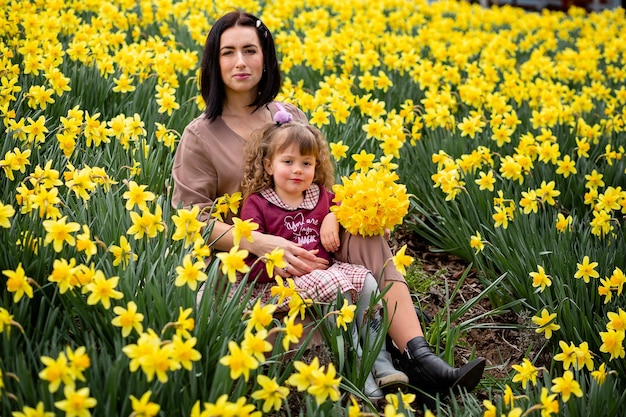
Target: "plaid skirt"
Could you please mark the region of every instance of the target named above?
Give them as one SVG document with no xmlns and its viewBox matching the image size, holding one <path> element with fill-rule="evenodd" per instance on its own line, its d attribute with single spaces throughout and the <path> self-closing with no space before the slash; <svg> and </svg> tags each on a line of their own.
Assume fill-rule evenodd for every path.
<svg viewBox="0 0 626 417">
<path fill-rule="evenodd" d="M 307 299 L 311 299 L 316 302 L 330 302 L 335 300 L 338 292 L 344 294 L 350 294 L 355 304 L 362 290 L 366 276 L 371 272 L 363 266 L 338 261 L 334 261 L 334 263 L 325 270 L 315 270 L 310 273 L 297 277 L 293 277 L 296 289 L 301 297 Z M 254 304 L 258 298 L 264 304 L 268 302 L 272 299 L 271 288 L 277 285 L 276 282 L 256 283 L 252 289 L 252 294 L 249 303 Z M 277 307 L 276 311 L 283 312 L 289 310 L 289 299 L 285 299 Z M 231 292 L 231 296 L 237 289 L 239 285 L 253 285 L 243 280 L 234 286 Z"/>
</svg>

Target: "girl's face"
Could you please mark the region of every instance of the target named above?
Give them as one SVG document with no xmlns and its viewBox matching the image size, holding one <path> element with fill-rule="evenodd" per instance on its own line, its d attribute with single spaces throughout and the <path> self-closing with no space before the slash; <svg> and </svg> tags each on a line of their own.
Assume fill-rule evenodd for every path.
<svg viewBox="0 0 626 417">
<path fill-rule="evenodd" d="M 220 53 L 219 60 L 221 72 L 221 76 L 224 83 L 226 92 L 246 93 L 248 92 L 256 94 L 256 90 L 263 74 L 263 53 L 256 29 L 251 27 L 243 26 L 233 26 L 223 32 L 220 38 Z"/>
<path fill-rule="evenodd" d="M 274 188 L 278 196 L 287 203 L 299 204 L 303 196 L 304 191 L 311 186 L 315 175 L 316 159 L 313 155 L 301 155 L 297 146 L 293 145 L 286 149 L 275 154 L 271 161 L 266 161 L 265 168 L 269 175 L 273 176 L 274 184 Z"/>
</svg>

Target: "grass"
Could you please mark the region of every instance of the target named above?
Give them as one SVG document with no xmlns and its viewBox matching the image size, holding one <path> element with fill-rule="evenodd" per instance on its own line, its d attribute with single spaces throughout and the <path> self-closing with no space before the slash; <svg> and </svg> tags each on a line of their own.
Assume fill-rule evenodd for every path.
<svg viewBox="0 0 626 417">
<path fill-rule="evenodd" d="M 421 259 L 416 259 L 407 269 L 407 273 L 405 278 L 410 290 L 414 294 L 427 294 L 432 287 L 441 284 L 444 276 L 446 275 L 447 271 L 444 267 L 433 274 L 426 271 Z"/>
</svg>

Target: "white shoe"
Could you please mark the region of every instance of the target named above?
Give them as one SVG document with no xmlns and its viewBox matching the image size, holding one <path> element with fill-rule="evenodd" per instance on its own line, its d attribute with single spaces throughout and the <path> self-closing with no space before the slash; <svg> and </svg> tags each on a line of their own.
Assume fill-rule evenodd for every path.
<svg viewBox="0 0 626 417">
<path fill-rule="evenodd" d="M 398 386 L 409 384 L 409 377 L 403 372 L 395 368 L 393 364 L 393 359 L 390 352 L 387 349 L 387 340 L 384 340 L 378 355 L 373 366 L 373 373 L 378 386 L 386 389 L 395 391 Z M 369 322 L 370 338 L 371 342 L 375 340 L 380 330 L 381 322 L 380 315 L 373 320 Z"/>
<path fill-rule="evenodd" d="M 392 389 L 400 385 L 406 385 L 410 382 L 408 376 L 403 372 L 394 367 L 391 355 L 386 349 L 384 345 L 379 353 L 374 364 L 373 371 L 377 385 L 380 387 Z"/>
<path fill-rule="evenodd" d="M 372 373 L 370 373 L 367 378 L 365 382 L 364 390 L 364 394 L 367 396 L 370 401 L 376 401 L 380 400 L 384 398 L 384 393 L 379 387 Z"/>
</svg>

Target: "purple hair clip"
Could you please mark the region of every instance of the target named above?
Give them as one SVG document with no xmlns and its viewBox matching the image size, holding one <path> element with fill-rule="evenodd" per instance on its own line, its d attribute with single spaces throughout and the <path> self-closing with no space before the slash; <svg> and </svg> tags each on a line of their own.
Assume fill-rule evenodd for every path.
<svg viewBox="0 0 626 417">
<path fill-rule="evenodd" d="M 273 119 L 278 125 L 290 122 L 293 118 L 293 115 L 285 110 L 285 109 L 280 103 L 276 103 L 276 106 L 278 110 L 274 115 Z"/>
</svg>

